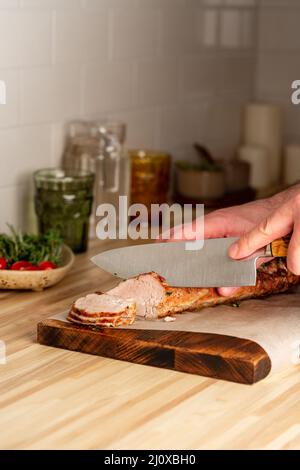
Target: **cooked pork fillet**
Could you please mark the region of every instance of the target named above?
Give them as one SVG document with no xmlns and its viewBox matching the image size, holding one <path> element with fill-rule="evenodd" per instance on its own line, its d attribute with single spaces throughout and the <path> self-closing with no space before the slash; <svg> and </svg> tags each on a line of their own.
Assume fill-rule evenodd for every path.
<svg viewBox="0 0 300 470">
<path fill-rule="evenodd" d="M 202 308 L 227 303 L 231 303 L 241 300 L 260 297 L 284 292 L 300 282 L 300 277 L 289 272 L 284 261 L 280 259 L 276 259 L 258 269 L 256 287 L 241 287 L 232 297 L 223 297 L 219 295 L 217 290 L 213 288 L 180 288 L 170 287 L 162 277 L 155 273 L 142 274 L 136 277 L 122 282 L 116 287 L 105 294 L 92 294 L 78 300 L 73 305 L 67 319 L 72 322 L 85 325 L 110 326 L 114 327 L 130 325 L 134 322 L 136 314 L 147 319 L 154 319 L 167 317 L 187 311 L 196 311 Z"/>
<path fill-rule="evenodd" d="M 168 288 L 162 277 L 155 273 L 149 273 L 147 274 L 142 274 L 134 278 L 129 279 L 120 283 L 118 286 L 108 292 L 108 294 L 123 298 L 131 297 L 135 299 L 137 308 L 137 315 L 142 317 L 151 318 L 158 318 L 157 309 L 160 304 L 167 301 L 166 296 L 167 296 L 166 292 Z M 199 297 L 195 296 L 195 300 Z"/>
<path fill-rule="evenodd" d="M 274 260 L 258 269 L 256 286 L 252 287 L 242 287 L 231 297 L 223 297 L 219 295 L 217 290 L 213 288 L 178 288 L 170 287 L 161 276 L 155 273 L 143 274 L 134 278 L 122 282 L 116 287 L 107 293 L 125 299 L 129 297 L 136 299 L 137 311 L 137 315 L 150 319 L 161 318 L 174 314 L 186 311 L 196 311 L 204 307 L 212 306 L 247 299 L 285 292 L 291 287 L 300 282 L 300 277 L 295 275 L 288 271 L 285 262 L 281 259 L 274 259 Z"/>
<path fill-rule="evenodd" d="M 130 325 L 134 322 L 136 314 L 136 304 L 135 300 L 122 298 L 111 295 L 104 294 L 100 295 L 96 294 L 89 294 L 91 295 L 78 299 L 72 306 L 68 316 L 68 320 L 80 324 L 99 326 L 110 326 L 114 327 L 121 326 Z"/>
</svg>

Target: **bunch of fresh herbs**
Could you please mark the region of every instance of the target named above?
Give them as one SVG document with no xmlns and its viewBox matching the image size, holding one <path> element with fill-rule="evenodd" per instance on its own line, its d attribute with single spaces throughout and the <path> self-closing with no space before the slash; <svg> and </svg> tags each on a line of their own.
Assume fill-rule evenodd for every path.
<svg viewBox="0 0 300 470">
<path fill-rule="evenodd" d="M 8 263 L 8 267 L 14 263 L 20 261 L 27 261 L 35 265 L 37 265 L 45 261 L 49 261 L 58 266 L 61 262 L 62 248 L 63 242 L 59 233 L 55 230 L 49 230 L 46 234 L 40 235 L 30 234 L 18 232 L 14 227 L 9 225 L 10 234 L 0 234 L 0 256 L 6 259 Z"/>
</svg>

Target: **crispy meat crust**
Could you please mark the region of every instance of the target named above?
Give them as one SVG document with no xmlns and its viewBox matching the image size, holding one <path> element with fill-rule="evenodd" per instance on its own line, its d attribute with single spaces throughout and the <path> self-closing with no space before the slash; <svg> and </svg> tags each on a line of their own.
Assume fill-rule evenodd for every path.
<svg viewBox="0 0 300 470">
<path fill-rule="evenodd" d="M 182 313 L 185 311 L 196 311 L 202 308 L 254 298 L 258 298 L 274 294 L 286 292 L 286 291 L 300 282 L 300 277 L 289 272 L 283 259 L 274 259 L 274 260 L 258 269 L 256 286 L 250 287 L 242 287 L 232 297 L 223 297 L 219 295 L 216 289 L 212 288 L 173 288 L 168 285 L 163 278 L 154 273 L 152 275 L 157 277 L 165 289 L 165 295 L 162 301 L 157 307 L 157 316 L 160 318 L 177 313 Z"/>
<path fill-rule="evenodd" d="M 150 319 L 162 318 L 189 311 L 197 311 L 202 308 L 214 306 L 254 298 L 258 298 L 274 294 L 283 293 L 300 282 L 300 276 L 297 276 L 288 271 L 285 260 L 281 259 L 274 259 L 274 260 L 258 269 L 256 286 L 252 287 L 241 287 L 232 297 L 223 297 L 219 295 L 217 289 L 211 288 L 190 288 L 170 287 L 162 277 L 155 273 L 149 273 L 160 285 L 163 289 L 163 294 L 160 301 L 151 310 L 152 313 L 145 318 Z M 136 309 L 134 304 L 124 309 L 124 311 L 118 313 L 100 312 L 94 314 L 77 309 L 74 302 L 68 316 L 68 320 L 78 324 L 93 326 L 110 327 L 126 326 L 134 323 L 136 314 Z M 141 274 L 137 279 L 145 275 Z"/>
<path fill-rule="evenodd" d="M 135 320 L 136 314 L 136 308 L 135 304 L 132 304 L 127 307 L 123 311 L 119 313 L 101 312 L 93 314 L 79 309 L 75 307 L 75 303 L 74 302 L 67 317 L 68 321 L 79 324 L 93 326 L 110 327 L 127 326 L 133 324 Z"/>
<path fill-rule="evenodd" d="M 124 313 L 120 315 L 116 315 L 113 317 L 100 317 L 93 321 L 83 316 L 79 316 L 71 310 L 69 313 L 67 318 L 70 322 L 82 325 L 90 326 L 107 327 L 111 327 L 128 326 L 133 324 L 135 320 L 135 314 L 133 315 L 130 313 Z"/>
</svg>

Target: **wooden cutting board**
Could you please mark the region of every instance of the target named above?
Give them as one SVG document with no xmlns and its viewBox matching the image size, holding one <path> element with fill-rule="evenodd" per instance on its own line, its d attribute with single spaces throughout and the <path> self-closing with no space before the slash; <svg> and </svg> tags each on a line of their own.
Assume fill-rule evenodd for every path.
<svg viewBox="0 0 300 470">
<path fill-rule="evenodd" d="M 267 353 L 260 345 L 253 341 L 225 335 L 184 331 L 176 331 L 137 329 L 100 329 L 96 330 L 71 324 L 61 319 L 52 318 L 38 323 L 38 342 L 43 345 L 51 346 L 145 365 L 163 368 L 246 384 L 253 384 L 263 379 L 271 372 L 271 360 Z"/>
</svg>

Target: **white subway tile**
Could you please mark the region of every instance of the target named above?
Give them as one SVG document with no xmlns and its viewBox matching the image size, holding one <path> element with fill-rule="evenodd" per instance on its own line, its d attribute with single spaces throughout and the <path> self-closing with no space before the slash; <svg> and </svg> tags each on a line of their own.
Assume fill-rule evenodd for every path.
<svg viewBox="0 0 300 470">
<path fill-rule="evenodd" d="M 20 0 L 20 4 L 22 8 L 32 8 L 61 9 L 70 9 L 79 8 L 81 5 L 81 0 Z"/>
<path fill-rule="evenodd" d="M 217 82 L 217 88 L 223 92 L 234 91 L 238 90 L 242 92 L 248 91 L 250 95 L 254 89 L 255 81 L 255 65 L 253 57 L 231 57 L 226 56 L 220 59 L 218 65 L 219 71 L 217 74 L 218 79 Z"/>
<path fill-rule="evenodd" d="M 253 7 L 257 4 L 257 0 L 223 0 L 225 1 L 225 5 L 228 6 L 246 7 Z"/>
<path fill-rule="evenodd" d="M 178 8 L 170 9 L 164 9 L 161 23 L 160 42 L 160 54 L 165 57 L 175 56 L 177 57 L 189 52 L 194 51 L 197 43 L 197 18 L 194 10 Z M 183 24 L 189 26 L 183 28 Z"/>
<path fill-rule="evenodd" d="M 198 36 L 201 42 L 207 47 L 216 46 L 218 41 L 219 21 L 219 13 L 217 9 L 208 9 L 204 11 L 202 23 L 202 28 L 198 30 Z"/>
<path fill-rule="evenodd" d="M 241 43 L 244 48 L 250 48 L 255 46 L 257 42 L 257 38 L 255 36 L 256 29 L 255 26 L 255 15 L 254 11 L 246 10 L 242 12 L 242 24 L 241 39 Z"/>
<path fill-rule="evenodd" d="M 236 155 L 237 146 L 238 144 L 235 138 L 234 139 L 226 137 L 225 139 L 218 139 L 218 135 L 210 136 L 206 135 L 202 143 L 208 148 L 211 153 L 213 157 L 219 160 L 232 160 Z"/>
<path fill-rule="evenodd" d="M 83 97 L 84 105 L 84 112 L 86 115 L 106 112 L 107 111 L 115 111 L 132 107 L 133 101 L 133 66 L 129 63 L 124 62 L 108 63 L 104 62 L 99 65 L 89 65 L 85 68 Z"/>
<path fill-rule="evenodd" d="M 110 115 L 111 118 L 120 120 L 124 121 L 127 125 L 127 140 L 126 144 L 128 148 L 135 149 L 141 148 L 146 149 L 153 149 L 155 146 L 155 127 L 157 119 L 155 110 L 150 110 L 145 109 L 141 110 L 137 110 L 114 113 Z"/>
<path fill-rule="evenodd" d="M 159 18 L 156 11 L 134 11 L 126 12 L 119 10 L 114 10 L 112 20 L 112 41 L 113 59 L 129 59 L 153 57 L 155 54 L 157 49 L 158 31 L 158 24 Z"/>
<path fill-rule="evenodd" d="M 29 176 L 36 170 L 40 168 L 47 167 L 51 164 L 51 126 L 28 126 L 9 129 L 4 129 L 0 130 L 0 188 L 4 186 L 17 185 L 26 183 Z"/>
<path fill-rule="evenodd" d="M 17 8 L 19 5 L 19 0 L 0 0 L 0 8 Z"/>
<path fill-rule="evenodd" d="M 41 12 L 13 11 L 3 10 L 0 16 L 0 67 L 30 66 L 50 63 L 51 57 L 51 12 Z"/>
<path fill-rule="evenodd" d="M 208 111 L 206 123 L 206 135 L 208 139 L 219 140 L 225 142 L 238 144 L 240 135 L 240 129 L 242 106 L 246 100 L 246 96 L 239 97 L 234 94 L 229 94 L 222 96 L 216 96 L 210 104 Z"/>
<path fill-rule="evenodd" d="M 24 213 L 25 207 L 24 201 L 27 195 L 26 187 L 22 186 L 9 186 L 7 187 L 0 187 L 0 211 L 1 215 L 0 222 L 0 233 L 8 233 L 8 228 L 7 224 L 13 225 L 15 227 L 22 230 L 25 224 L 24 220 L 26 217 Z"/>
<path fill-rule="evenodd" d="M 221 12 L 220 25 L 220 46 L 226 48 L 243 49 L 247 48 L 248 49 L 253 47 L 255 43 L 254 33 L 255 31 L 255 18 L 253 10 L 245 9 L 246 10 L 238 9 L 229 9 Z"/>
<path fill-rule="evenodd" d="M 260 10 L 259 21 L 259 47 L 261 51 L 268 50 L 280 51 L 283 50 L 300 50 L 300 37 L 299 33 L 300 17 L 300 11 L 287 8 L 283 10 L 280 8 L 264 8 Z"/>
<path fill-rule="evenodd" d="M 220 70 L 218 66 L 218 61 L 213 54 L 210 56 L 195 56 L 184 59 L 182 63 L 183 85 L 183 91 L 188 95 L 214 93 L 216 90 L 218 82 L 218 75 Z"/>
<path fill-rule="evenodd" d="M 108 58 L 108 17 L 107 10 L 100 10 L 95 14 L 91 12 L 77 12 L 71 11 L 58 11 L 56 15 L 55 42 L 55 62 L 65 64 L 70 62 L 85 63 L 92 61 L 97 61 L 100 57 L 103 61 Z"/>
<path fill-rule="evenodd" d="M 200 99 L 198 100 L 193 100 L 186 103 L 185 108 L 188 129 L 187 130 L 187 144 L 191 146 L 196 142 L 203 142 L 206 134 L 206 123 L 207 115 L 210 104 L 210 99 Z"/>
<path fill-rule="evenodd" d="M 179 65 L 177 60 L 167 60 L 161 61 L 145 61 L 137 63 L 137 87 L 136 91 L 137 95 L 137 104 L 141 106 L 147 106 L 171 104 L 178 100 L 179 82 Z"/>
<path fill-rule="evenodd" d="M 62 11 L 56 12 L 55 20 L 54 57 L 54 63 L 75 62 L 80 62 L 83 56 L 82 36 L 80 33 L 81 20 L 79 12 L 71 10 L 70 12 Z"/>
<path fill-rule="evenodd" d="M 83 3 L 86 8 L 92 9 L 96 9 L 100 8 L 101 9 L 104 7 L 110 7 L 111 9 L 116 8 L 122 8 L 126 9 L 131 8 L 136 6 L 139 0 L 83 0 Z"/>
<path fill-rule="evenodd" d="M 299 0 L 259 0 L 259 3 L 260 7 L 273 7 L 273 6 L 285 8 L 290 7 L 300 7 L 300 5 Z"/>
<path fill-rule="evenodd" d="M 204 5 L 211 6 L 220 6 L 224 4 L 224 0 L 202 0 L 204 1 Z"/>
<path fill-rule="evenodd" d="M 201 141 L 205 133 L 205 123 L 207 112 L 207 101 L 204 100 L 199 102 L 195 101 L 182 105 L 167 107 L 162 110 L 160 128 L 160 139 L 159 143 L 161 148 L 166 149 L 172 149 L 179 153 L 182 148 L 191 147 L 195 141 Z"/>
<path fill-rule="evenodd" d="M 199 0 L 137 0 L 137 6 L 144 8 L 151 7 L 149 8 L 158 7 L 162 7 L 175 8 L 179 6 L 188 6 L 194 2 L 200 3 Z"/>
<path fill-rule="evenodd" d="M 21 75 L 21 122 L 25 124 L 32 123 L 49 122 L 74 118 L 80 114 L 80 79 L 79 68 L 76 66 L 62 66 L 60 67 L 40 68 L 24 70 Z"/>
<path fill-rule="evenodd" d="M 293 81 L 299 79 L 300 59 L 298 52 L 292 53 L 262 53 L 258 55 L 257 68 L 258 72 L 257 77 L 257 91 L 261 96 L 265 93 L 274 95 L 279 94 L 283 95 L 291 94 L 291 85 Z"/>
<path fill-rule="evenodd" d="M 225 10 L 221 12 L 220 37 L 220 42 L 222 47 L 237 48 L 241 46 L 241 26 L 242 16 L 240 10 Z"/>
</svg>

